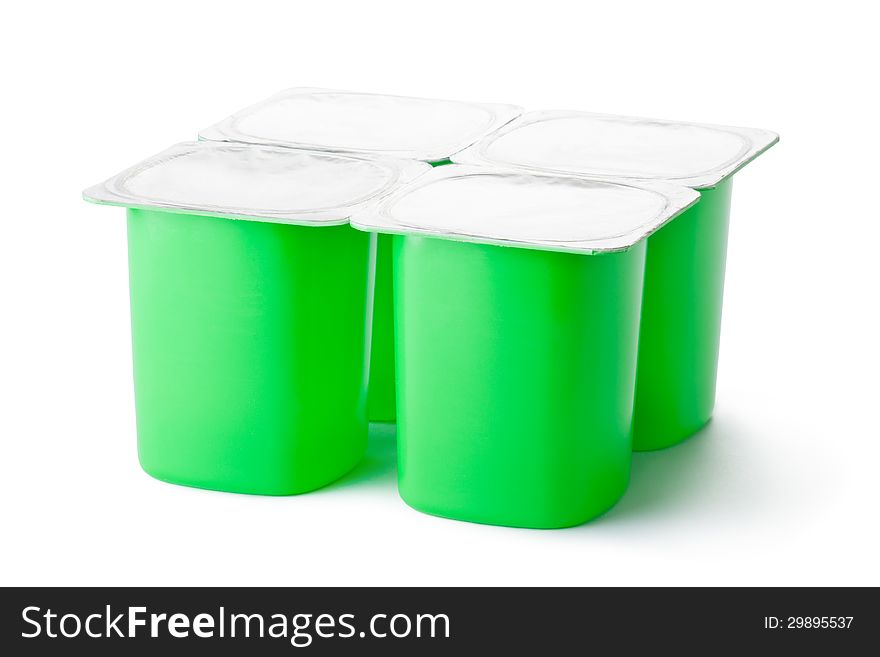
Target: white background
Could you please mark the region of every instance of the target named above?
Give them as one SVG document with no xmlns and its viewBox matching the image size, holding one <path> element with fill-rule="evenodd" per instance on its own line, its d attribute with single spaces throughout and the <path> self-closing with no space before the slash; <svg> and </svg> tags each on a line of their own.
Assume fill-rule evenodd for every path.
<svg viewBox="0 0 880 657">
<path fill-rule="evenodd" d="M 0 225 L 0 584 L 173 584 L 294 585 L 369 584 L 698 584 L 880 584 L 878 380 L 878 187 L 877 17 L 866 14 L 872 3 L 670 2 L 419 2 L 153 2 L 8 3 L 0 24 L 3 219 Z M 276 91 L 295 84 L 617 113 L 769 128 L 780 132 L 782 142 L 736 176 L 716 417 L 710 428 L 680 448 L 635 456 L 631 490 L 609 515 L 581 527 L 562 531 L 527 531 L 474 525 L 421 515 L 404 505 L 396 495 L 393 435 L 379 430 L 360 469 L 324 490 L 295 498 L 265 498 L 207 492 L 159 483 L 141 472 L 136 459 L 131 375 L 124 212 L 83 203 L 80 190 Z"/>
</svg>

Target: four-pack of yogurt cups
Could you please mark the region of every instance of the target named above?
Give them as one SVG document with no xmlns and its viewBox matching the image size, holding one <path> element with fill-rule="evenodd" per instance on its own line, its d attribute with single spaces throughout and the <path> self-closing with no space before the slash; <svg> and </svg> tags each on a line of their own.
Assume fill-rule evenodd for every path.
<svg viewBox="0 0 880 657">
<path fill-rule="evenodd" d="M 355 467 L 365 452 L 369 422 L 397 422 L 399 491 L 405 502 L 420 511 L 461 520 L 520 527 L 553 528 L 578 525 L 608 510 L 626 492 L 632 452 L 677 445 L 709 422 L 714 404 L 732 175 L 779 140 L 769 131 L 568 111 L 525 112 L 515 105 L 474 103 L 294 87 L 237 113 L 198 134 L 200 140 L 175 145 L 83 192 L 86 200 L 127 208 L 134 373 L 139 459 L 146 473 L 168 482 L 231 492 L 277 495 L 304 493 L 327 485 Z"/>
</svg>

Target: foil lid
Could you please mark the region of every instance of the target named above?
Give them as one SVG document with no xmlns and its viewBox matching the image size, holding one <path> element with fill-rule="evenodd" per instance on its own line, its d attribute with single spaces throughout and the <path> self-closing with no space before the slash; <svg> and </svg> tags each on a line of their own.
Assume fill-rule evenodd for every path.
<svg viewBox="0 0 880 657">
<path fill-rule="evenodd" d="M 452 158 L 456 163 L 490 165 L 526 170 L 583 175 L 602 178 L 669 181 L 697 189 L 711 188 L 740 169 L 778 141 L 778 134 L 766 130 L 565 111 L 539 111 L 526 114 Z"/>
<path fill-rule="evenodd" d="M 238 112 L 217 124 L 200 132 L 199 139 L 273 145 L 323 151 L 382 155 L 434 162 L 446 159 L 512 120 L 522 112 L 522 108 L 513 105 L 476 103 L 353 92 L 304 87 L 289 89 Z"/>
<path fill-rule="evenodd" d="M 209 142 L 187 142 L 178 144 L 82 192 L 85 199 L 96 203 L 138 208 L 157 208 L 170 211 L 281 223 L 334 225 L 346 223 L 353 212 L 368 202 L 373 201 L 429 170 L 431 165 L 409 160 L 377 159 L 263 146 Z"/>
<path fill-rule="evenodd" d="M 624 250 L 636 244 L 697 201 L 700 195 L 692 189 L 666 183 L 641 183 L 617 182 L 580 177 L 533 174 L 493 168 L 450 165 L 434 169 L 379 202 L 371 204 L 352 217 L 351 224 L 359 229 L 387 233 L 426 235 L 454 240 L 555 251 L 594 253 Z"/>
</svg>

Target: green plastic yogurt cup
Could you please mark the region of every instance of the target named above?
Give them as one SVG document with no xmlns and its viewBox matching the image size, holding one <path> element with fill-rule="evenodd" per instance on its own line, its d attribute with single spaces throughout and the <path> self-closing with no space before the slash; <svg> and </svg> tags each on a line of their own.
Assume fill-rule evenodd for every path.
<svg viewBox="0 0 880 657">
<path fill-rule="evenodd" d="M 387 156 L 414 159 L 437 165 L 448 163 L 450 156 L 489 134 L 518 116 L 522 110 L 515 105 L 467 102 L 344 91 L 318 88 L 299 87 L 286 90 L 238 112 L 199 133 L 199 138 L 207 140 L 262 144 L 332 152 L 354 153 L 366 156 Z M 372 421 L 395 422 L 395 396 L 391 237 L 381 235 L 378 240 L 374 312 L 373 316 L 368 413 Z"/>
<path fill-rule="evenodd" d="M 399 491 L 404 501 L 419 511 L 460 520 L 529 528 L 556 528 L 580 524 L 606 511 L 623 495 L 629 478 L 638 337 L 647 237 L 699 198 L 691 189 L 661 184 L 636 185 L 450 165 L 437 168 L 352 218 L 354 228 L 393 235 L 394 308 L 396 324 Z"/>
<path fill-rule="evenodd" d="M 779 140 L 777 134 L 764 130 L 563 111 L 529 112 L 452 158 L 454 162 L 490 166 L 501 166 L 523 171 L 583 175 L 610 180 L 663 181 L 688 186 L 700 192 L 701 201 L 648 239 L 645 286 L 640 335 L 635 411 L 634 449 L 653 450 L 677 444 L 694 434 L 711 419 L 715 398 L 732 175 Z"/>
<path fill-rule="evenodd" d="M 366 443 L 367 374 L 376 239 L 347 225 L 349 214 L 430 168 L 422 163 L 379 160 L 258 146 L 198 142 L 179 144 L 84 192 L 86 200 L 128 208 L 128 239 L 133 357 L 139 461 L 147 474 L 172 483 L 231 492 L 277 495 L 302 493 L 326 485 L 350 470 L 361 459 Z"/>
</svg>

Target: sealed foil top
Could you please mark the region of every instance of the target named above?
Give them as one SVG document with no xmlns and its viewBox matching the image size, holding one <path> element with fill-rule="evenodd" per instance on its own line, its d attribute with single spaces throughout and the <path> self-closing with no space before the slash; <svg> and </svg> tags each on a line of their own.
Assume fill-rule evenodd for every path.
<svg viewBox="0 0 880 657">
<path fill-rule="evenodd" d="M 624 250 L 636 244 L 698 200 L 699 194 L 692 189 L 666 183 L 642 183 L 616 182 L 579 177 L 531 174 L 493 168 L 451 165 L 437 168 L 352 217 L 351 225 L 363 230 L 403 234 L 418 234 L 456 240 L 545 250 L 590 253 Z"/>
<path fill-rule="evenodd" d="M 452 158 L 456 163 L 503 166 L 519 169 L 607 178 L 669 181 L 697 189 L 711 188 L 737 171 L 778 141 L 778 134 L 764 130 L 566 111 L 541 111 L 528 113 Z"/>
<path fill-rule="evenodd" d="M 512 120 L 523 110 L 513 105 L 476 103 L 307 88 L 292 88 L 238 112 L 217 124 L 200 132 L 199 137 L 206 140 L 264 144 L 324 151 L 382 155 L 436 162 L 447 158 Z"/>
<path fill-rule="evenodd" d="M 430 169 L 430 165 L 421 162 L 389 159 L 365 159 L 359 157 L 264 146 L 210 142 L 188 142 L 178 144 L 83 192 L 84 199 L 97 203 L 139 208 L 157 208 L 171 211 L 292 224 L 344 224 L 355 210 Z"/>
</svg>

